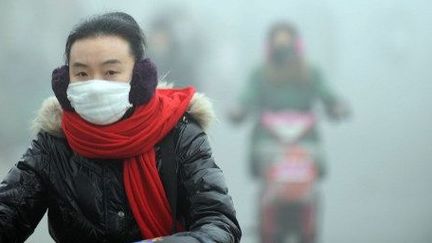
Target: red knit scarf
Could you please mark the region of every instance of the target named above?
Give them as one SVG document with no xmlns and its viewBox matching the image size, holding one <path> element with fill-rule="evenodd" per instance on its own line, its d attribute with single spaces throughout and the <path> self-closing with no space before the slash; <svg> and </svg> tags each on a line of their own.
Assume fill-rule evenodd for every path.
<svg viewBox="0 0 432 243">
<path fill-rule="evenodd" d="M 77 113 L 64 111 L 62 121 L 62 128 L 69 144 L 73 150 L 82 156 L 89 158 L 124 159 L 123 174 L 124 186 L 131 209 L 144 239 L 169 235 L 172 229 L 173 221 L 169 204 L 156 165 L 156 157 L 154 146 L 165 137 L 183 115 L 188 107 L 195 90 L 191 88 L 184 89 L 158 89 L 152 99 L 145 105 L 137 107 L 132 116 L 128 118 L 107 126 L 94 125 L 81 118 Z"/>
</svg>

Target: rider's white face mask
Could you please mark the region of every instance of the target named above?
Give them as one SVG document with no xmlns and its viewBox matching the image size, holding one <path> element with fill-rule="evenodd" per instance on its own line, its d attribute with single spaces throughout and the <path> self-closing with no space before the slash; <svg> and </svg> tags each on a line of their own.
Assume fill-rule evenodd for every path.
<svg viewBox="0 0 432 243">
<path fill-rule="evenodd" d="M 70 83 L 67 90 L 67 96 L 72 106 L 79 115 L 88 122 L 99 125 L 107 125 L 116 122 L 122 118 L 126 112 L 132 105 L 129 101 L 129 94 L 131 87 L 129 82 L 124 82 L 100 80 L 90 80 L 84 81 Z"/>
</svg>

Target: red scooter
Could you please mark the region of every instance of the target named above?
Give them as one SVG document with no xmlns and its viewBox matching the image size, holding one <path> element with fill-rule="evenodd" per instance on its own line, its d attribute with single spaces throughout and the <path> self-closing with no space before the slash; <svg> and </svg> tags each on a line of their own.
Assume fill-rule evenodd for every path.
<svg viewBox="0 0 432 243">
<path fill-rule="evenodd" d="M 316 186 L 317 180 L 317 167 L 315 161 L 315 153 L 314 146 L 303 141 L 304 137 L 315 127 L 316 121 L 314 115 L 310 113 L 286 112 L 265 112 L 261 118 L 262 125 L 269 137 L 258 146 L 262 153 L 264 184 L 260 199 L 260 229 L 261 243 L 284 243 L 288 242 L 299 243 L 314 243 L 316 232 L 317 190 Z"/>
</svg>

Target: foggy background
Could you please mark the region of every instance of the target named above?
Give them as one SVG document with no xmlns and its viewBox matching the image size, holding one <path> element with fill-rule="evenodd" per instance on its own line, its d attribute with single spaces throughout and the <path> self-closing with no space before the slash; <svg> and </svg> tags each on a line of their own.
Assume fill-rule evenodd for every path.
<svg viewBox="0 0 432 243">
<path fill-rule="evenodd" d="M 249 177 L 246 156 L 251 124 L 233 126 L 228 123 L 226 117 L 227 110 L 236 102 L 241 89 L 247 84 L 249 73 L 264 59 L 264 43 L 268 27 L 276 20 L 289 20 L 296 24 L 304 40 L 307 59 L 322 70 L 329 84 L 350 104 L 353 114 L 351 119 L 339 125 L 324 121 L 320 125 L 329 164 L 329 174 L 321 186 L 324 195 L 321 243 L 363 242 L 424 243 L 432 242 L 432 142 L 432 110 L 432 67 L 432 2 L 424 0 L 380 0 L 346 1 L 341 0 L 221 1 L 202 0 L 198 1 L 70 1 L 66 0 L 48 1 L 0 0 L 0 177 L 4 177 L 9 169 L 16 163 L 31 141 L 30 123 L 42 101 L 52 94 L 50 80 L 52 69 L 63 64 L 63 49 L 69 30 L 83 18 L 93 14 L 114 10 L 124 11 L 132 15 L 149 35 L 150 23 L 160 13 L 176 16 L 181 11 L 180 32 L 195 37 L 200 47 L 199 52 L 190 47 L 188 53 L 200 58 L 194 64 L 199 90 L 206 93 L 213 101 L 218 117 L 209 134 L 217 162 L 224 171 L 244 234 L 242 242 L 255 242 L 257 229 L 256 208 L 258 183 Z M 51 242 L 45 217 L 27 242 Z"/>
</svg>

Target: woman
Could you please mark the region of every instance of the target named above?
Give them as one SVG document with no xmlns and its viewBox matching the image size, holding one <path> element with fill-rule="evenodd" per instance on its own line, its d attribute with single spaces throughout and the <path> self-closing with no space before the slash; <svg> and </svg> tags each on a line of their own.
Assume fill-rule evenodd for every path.
<svg viewBox="0 0 432 243">
<path fill-rule="evenodd" d="M 157 72 L 150 60 L 144 58 L 144 35 L 135 20 L 126 13 L 114 12 L 90 18 L 76 27 L 68 37 L 65 50 L 66 65 L 53 71 L 52 87 L 56 97 L 45 100 L 35 122 L 37 137 L 18 163 L 12 168 L 0 186 L 0 242 L 23 242 L 33 231 L 48 208 L 49 231 L 55 242 L 133 242 L 143 240 L 166 242 L 239 242 L 241 233 L 222 173 L 215 163 L 204 130 L 212 115 L 208 101 L 192 88 L 179 89 L 157 88 Z"/>
</svg>

